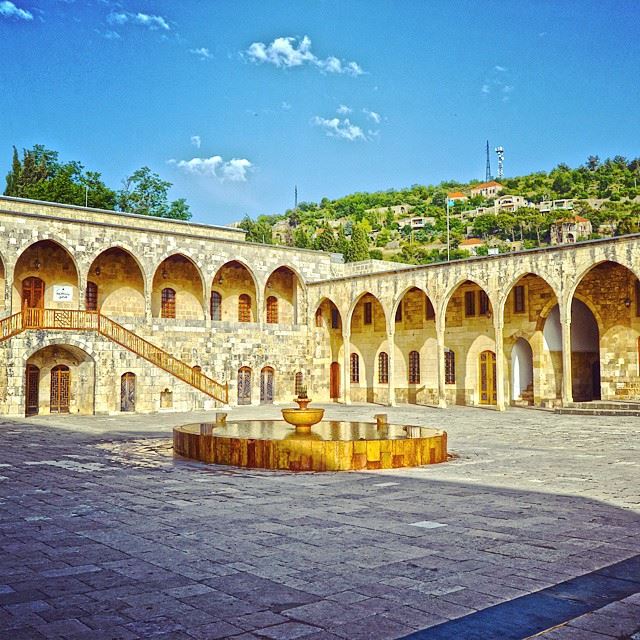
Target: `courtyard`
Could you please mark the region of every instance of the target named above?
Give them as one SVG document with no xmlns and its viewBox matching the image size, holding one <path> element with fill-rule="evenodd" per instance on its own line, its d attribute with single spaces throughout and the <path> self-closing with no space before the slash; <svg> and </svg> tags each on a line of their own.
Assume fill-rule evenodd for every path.
<svg viewBox="0 0 640 640">
<path fill-rule="evenodd" d="M 446 428 L 453 458 L 445 464 L 402 470 L 313 474 L 240 470 L 172 458 L 171 426 L 213 417 L 213 413 L 40 417 L 2 423 L 1 477 L 0 636 L 10 638 L 198 639 L 215 638 L 327 639 L 388 638 L 526 638 L 538 633 L 545 640 L 627 638 L 640 629 L 640 486 L 638 482 L 640 424 L 637 418 L 558 415 L 542 410 L 516 409 L 503 413 L 487 409 L 458 407 L 442 410 L 416 406 L 326 405 L 328 418 L 370 419 L 385 410 L 392 421 Z M 229 417 L 278 417 L 278 406 L 233 408 Z"/>
</svg>

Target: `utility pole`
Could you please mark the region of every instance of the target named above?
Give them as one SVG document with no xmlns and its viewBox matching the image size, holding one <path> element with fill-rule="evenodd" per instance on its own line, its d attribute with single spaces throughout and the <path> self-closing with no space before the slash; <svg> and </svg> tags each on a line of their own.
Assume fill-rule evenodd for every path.
<svg viewBox="0 0 640 640">
<path fill-rule="evenodd" d="M 495 150 L 498 158 L 498 179 L 503 179 L 503 171 L 504 153 L 504 149 L 502 146 L 498 146 Z"/>
<path fill-rule="evenodd" d="M 446 201 L 446 213 L 447 235 L 447 261 L 450 261 L 450 200 L 447 194 Z"/>
<path fill-rule="evenodd" d="M 88 185 L 85 185 L 85 207 L 88 207 L 88 193 L 89 189 Z"/>
</svg>

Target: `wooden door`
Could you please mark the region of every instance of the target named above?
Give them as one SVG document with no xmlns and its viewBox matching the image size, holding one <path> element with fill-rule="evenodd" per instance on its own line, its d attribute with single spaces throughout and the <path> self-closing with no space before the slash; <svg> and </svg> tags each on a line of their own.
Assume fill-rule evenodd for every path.
<svg viewBox="0 0 640 640">
<path fill-rule="evenodd" d="M 274 397 L 274 370 L 270 367 L 264 367 L 261 372 L 260 400 L 261 404 L 269 404 L 273 403 Z"/>
<path fill-rule="evenodd" d="M 136 375 L 130 372 L 127 372 L 121 376 L 121 411 L 126 412 L 131 412 L 135 411 L 136 385 Z"/>
<path fill-rule="evenodd" d="M 489 350 L 481 352 L 480 357 L 480 404 L 493 405 L 497 403 L 496 386 L 496 360 L 495 353 Z"/>
<path fill-rule="evenodd" d="M 243 367 L 238 370 L 238 405 L 247 405 L 251 404 L 251 369 L 247 367 Z"/>
<path fill-rule="evenodd" d="M 51 370 L 50 408 L 50 413 L 69 413 L 70 378 L 70 369 L 65 365 L 58 365 Z"/>
<path fill-rule="evenodd" d="M 40 309 L 44 308 L 44 294 L 45 284 L 39 277 L 28 277 L 22 281 L 22 302 L 23 306 L 32 309 Z"/>
<path fill-rule="evenodd" d="M 35 415 L 39 414 L 39 380 L 40 372 L 39 368 L 34 365 L 27 365 L 26 372 L 25 412 L 26 416 Z"/>
<path fill-rule="evenodd" d="M 330 398 L 336 400 L 340 398 L 340 366 L 338 362 L 332 362 L 330 368 Z"/>
</svg>

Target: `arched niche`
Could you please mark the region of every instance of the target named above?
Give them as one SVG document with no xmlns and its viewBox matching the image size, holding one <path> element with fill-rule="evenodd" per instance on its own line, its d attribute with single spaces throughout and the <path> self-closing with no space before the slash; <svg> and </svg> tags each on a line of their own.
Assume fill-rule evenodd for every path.
<svg viewBox="0 0 640 640">
<path fill-rule="evenodd" d="M 51 240 L 41 240 L 29 246 L 21 253 L 16 262 L 14 271 L 12 293 L 12 312 L 17 313 L 23 307 L 23 281 L 33 278 L 28 283 L 33 283 L 37 279 L 43 282 L 43 297 L 40 304 L 45 308 L 68 309 L 79 309 L 78 288 L 78 271 L 76 263 L 69 251 L 58 242 Z"/>
<path fill-rule="evenodd" d="M 445 312 L 445 344 L 456 352 L 456 366 L 455 385 L 446 386 L 447 402 L 459 404 L 474 405 L 480 403 L 480 374 L 481 368 L 479 362 L 480 354 L 485 351 L 495 352 L 495 336 L 493 324 L 493 306 L 486 290 L 469 279 L 458 284 L 449 296 Z"/>
<path fill-rule="evenodd" d="M 212 287 L 212 296 L 216 295 L 215 304 L 219 305 L 215 313 L 214 321 L 239 322 L 241 306 L 246 309 L 248 295 L 248 314 L 249 322 L 257 322 L 257 294 L 256 281 L 254 275 L 248 267 L 239 261 L 230 261 L 220 267 L 213 278 Z M 214 305 L 210 303 L 211 311 L 214 311 Z"/>
<path fill-rule="evenodd" d="M 511 354 L 511 396 L 513 400 L 522 402 L 528 404 L 533 404 L 534 393 L 533 362 L 533 352 L 531 346 L 528 341 L 522 338 L 518 338 L 513 347 Z"/>
<path fill-rule="evenodd" d="M 380 385 L 376 374 L 378 354 L 381 350 L 389 351 L 387 336 L 387 318 L 382 304 L 378 298 L 368 291 L 359 297 L 352 308 L 350 320 L 350 336 L 351 352 L 357 354 L 359 358 L 359 376 L 357 382 L 352 382 L 350 390 L 351 400 L 358 402 L 387 402 L 388 396 L 388 385 Z"/>
<path fill-rule="evenodd" d="M 266 282 L 264 295 L 265 305 L 265 321 L 270 324 L 293 325 L 298 323 L 300 305 L 303 297 L 303 285 L 297 273 L 288 266 L 280 266 L 271 273 Z M 274 319 L 273 312 L 274 304 L 277 311 Z"/>
<path fill-rule="evenodd" d="M 95 305 L 102 314 L 112 317 L 126 316 L 143 318 L 145 314 L 145 276 L 139 263 L 133 255 L 126 250 L 119 247 L 112 247 L 99 254 L 92 263 L 87 274 L 87 283 L 86 308 L 90 310 L 93 304 L 92 282 L 95 287 Z"/>
<path fill-rule="evenodd" d="M 85 351 L 75 346 L 67 344 L 57 344 L 44 347 L 36 351 L 27 359 L 25 369 L 25 415 L 64 413 L 90 415 L 94 414 L 95 364 L 93 358 Z"/>
<path fill-rule="evenodd" d="M 336 304 L 328 298 L 322 298 L 316 308 L 312 322 L 313 352 L 314 361 L 318 367 L 312 379 L 313 392 L 315 396 L 324 399 L 335 399 L 339 397 L 340 382 L 339 371 L 343 356 L 342 316 Z"/>
<path fill-rule="evenodd" d="M 202 320 L 204 316 L 204 284 L 200 271 L 191 259 L 181 254 L 173 254 L 162 261 L 156 270 L 153 279 L 151 305 L 153 317 L 163 317 L 163 294 L 166 302 L 167 292 L 171 291 L 175 292 L 175 318 L 183 320 Z"/>
</svg>

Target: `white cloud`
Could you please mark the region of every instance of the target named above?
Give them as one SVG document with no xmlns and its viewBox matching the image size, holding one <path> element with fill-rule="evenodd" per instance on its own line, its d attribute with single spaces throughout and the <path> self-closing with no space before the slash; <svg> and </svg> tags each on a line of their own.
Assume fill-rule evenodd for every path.
<svg viewBox="0 0 640 640">
<path fill-rule="evenodd" d="M 350 141 L 363 140 L 367 140 L 363 131 L 359 126 L 352 124 L 348 118 L 343 119 L 337 118 L 328 119 L 316 116 L 311 121 L 313 125 L 322 128 L 327 136 L 334 137 Z"/>
<path fill-rule="evenodd" d="M 213 156 L 206 158 L 195 157 L 190 160 L 183 160 L 177 161 L 173 158 L 167 162 L 176 166 L 187 173 L 204 176 L 213 177 L 222 182 L 246 182 L 249 169 L 254 165 L 247 159 L 234 158 L 228 161 L 224 161 L 221 156 Z"/>
<path fill-rule="evenodd" d="M 191 144 L 196 147 L 199 148 L 201 147 L 201 137 L 198 135 L 192 135 L 190 139 Z"/>
<path fill-rule="evenodd" d="M 26 10 L 18 7 L 12 2 L 8 0 L 0 1 L 0 16 L 19 19 L 20 20 L 26 20 L 28 21 L 33 20 L 33 14 Z"/>
<path fill-rule="evenodd" d="M 503 72 L 507 71 L 506 67 L 504 67 L 500 65 L 495 65 L 494 68 L 495 71 L 499 72 Z"/>
<path fill-rule="evenodd" d="M 378 124 L 380 123 L 382 118 L 381 118 L 380 114 L 374 111 L 370 110 L 366 108 L 363 108 L 363 113 L 371 120 L 375 123 Z"/>
<path fill-rule="evenodd" d="M 486 84 L 483 84 L 481 88 L 481 92 L 485 94 L 489 94 L 490 92 L 490 88 L 489 84 L 485 83 Z"/>
<path fill-rule="evenodd" d="M 346 115 L 351 113 L 352 109 L 349 107 L 343 104 L 341 104 L 337 109 L 337 113 L 341 115 Z"/>
<path fill-rule="evenodd" d="M 193 54 L 199 57 L 203 60 L 207 59 L 211 59 L 213 57 L 208 48 L 202 47 L 200 48 L 195 49 L 191 49 L 190 48 L 189 53 Z"/>
<path fill-rule="evenodd" d="M 509 76 L 508 70 L 505 66 L 495 65 L 488 73 L 480 89 L 482 94 L 488 96 L 492 94 L 503 102 L 508 102 L 510 99 L 510 95 L 514 90 L 513 85 L 508 84 Z"/>
<path fill-rule="evenodd" d="M 281 104 L 281 108 L 286 111 L 291 110 L 292 106 L 291 104 L 286 101 L 283 101 Z"/>
<path fill-rule="evenodd" d="M 258 63 L 267 63 L 272 64 L 279 68 L 288 68 L 301 66 L 307 64 L 314 66 L 327 73 L 340 74 L 355 76 L 362 75 L 364 72 L 358 63 L 344 61 L 334 56 L 330 56 L 324 59 L 319 58 L 311 52 L 311 39 L 306 35 L 299 41 L 293 37 L 276 37 L 269 45 L 262 42 L 253 42 L 245 53 L 251 61 Z"/>
<path fill-rule="evenodd" d="M 149 28 L 151 30 L 170 30 L 170 27 L 167 21 L 162 16 L 152 15 L 142 13 L 118 12 L 113 11 L 107 17 L 107 21 L 113 25 L 123 25 L 129 23 Z"/>
<path fill-rule="evenodd" d="M 114 40 L 116 40 L 121 38 L 120 34 L 115 31 L 111 30 L 108 30 L 104 32 L 103 31 L 102 35 L 105 39 Z"/>
</svg>

